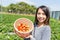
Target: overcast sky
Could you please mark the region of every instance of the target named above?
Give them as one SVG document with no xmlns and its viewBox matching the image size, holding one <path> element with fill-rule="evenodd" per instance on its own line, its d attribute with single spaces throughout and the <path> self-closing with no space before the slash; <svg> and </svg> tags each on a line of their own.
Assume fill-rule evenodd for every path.
<svg viewBox="0 0 60 40">
<path fill-rule="evenodd" d="M 31 5 L 33 5 L 37 7 L 43 5 L 45 5 L 49 7 L 50 9 L 51 10 L 56 11 L 60 11 L 60 0 L 0 0 L 0 5 L 5 6 L 7 6 L 12 3 L 25 2 Z"/>
</svg>

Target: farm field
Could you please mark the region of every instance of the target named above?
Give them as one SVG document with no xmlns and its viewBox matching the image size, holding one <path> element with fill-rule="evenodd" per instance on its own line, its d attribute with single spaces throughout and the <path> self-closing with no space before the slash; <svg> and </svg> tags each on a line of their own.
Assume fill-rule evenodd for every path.
<svg viewBox="0 0 60 40">
<path fill-rule="evenodd" d="M 13 25 L 16 19 L 20 18 L 24 18 L 22 17 L 30 19 L 33 23 L 34 21 L 34 16 L 25 15 L 15 14 L 7 14 L 1 13 L 0 16 L 0 40 L 23 40 L 23 38 L 21 38 L 14 33 L 14 30 Z M 60 21 L 58 20 L 52 19 L 51 17 L 50 21 L 51 31 L 52 35 L 51 36 L 51 40 L 60 40 Z"/>
</svg>

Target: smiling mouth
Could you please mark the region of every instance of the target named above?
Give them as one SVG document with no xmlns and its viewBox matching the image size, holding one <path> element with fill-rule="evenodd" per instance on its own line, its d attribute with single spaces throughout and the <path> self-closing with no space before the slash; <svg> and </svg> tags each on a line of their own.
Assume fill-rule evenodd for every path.
<svg viewBox="0 0 60 40">
<path fill-rule="evenodd" d="M 39 18 L 39 20 L 44 20 L 44 18 Z"/>
</svg>

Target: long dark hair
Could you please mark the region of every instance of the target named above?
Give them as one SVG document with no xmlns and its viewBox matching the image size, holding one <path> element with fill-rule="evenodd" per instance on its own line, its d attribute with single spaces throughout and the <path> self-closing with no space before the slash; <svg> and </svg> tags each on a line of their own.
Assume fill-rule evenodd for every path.
<svg viewBox="0 0 60 40">
<path fill-rule="evenodd" d="M 44 22 L 45 25 L 49 25 L 50 13 L 48 7 L 47 7 L 43 5 L 39 7 L 38 7 L 36 11 L 35 18 L 34 24 L 36 24 L 37 26 L 38 22 L 37 17 L 37 13 L 40 7 L 42 10 L 43 10 L 46 16 L 46 20 Z"/>
</svg>

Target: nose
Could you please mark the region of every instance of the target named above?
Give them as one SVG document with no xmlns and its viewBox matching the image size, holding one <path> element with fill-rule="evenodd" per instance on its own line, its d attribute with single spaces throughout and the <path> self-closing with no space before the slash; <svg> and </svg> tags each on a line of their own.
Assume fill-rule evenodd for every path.
<svg viewBox="0 0 60 40">
<path fill-rule="evenodd" d="M 43 17 L 42 13 L 41 15 L 40 13 L 40 17 Z"/>
</svg>

